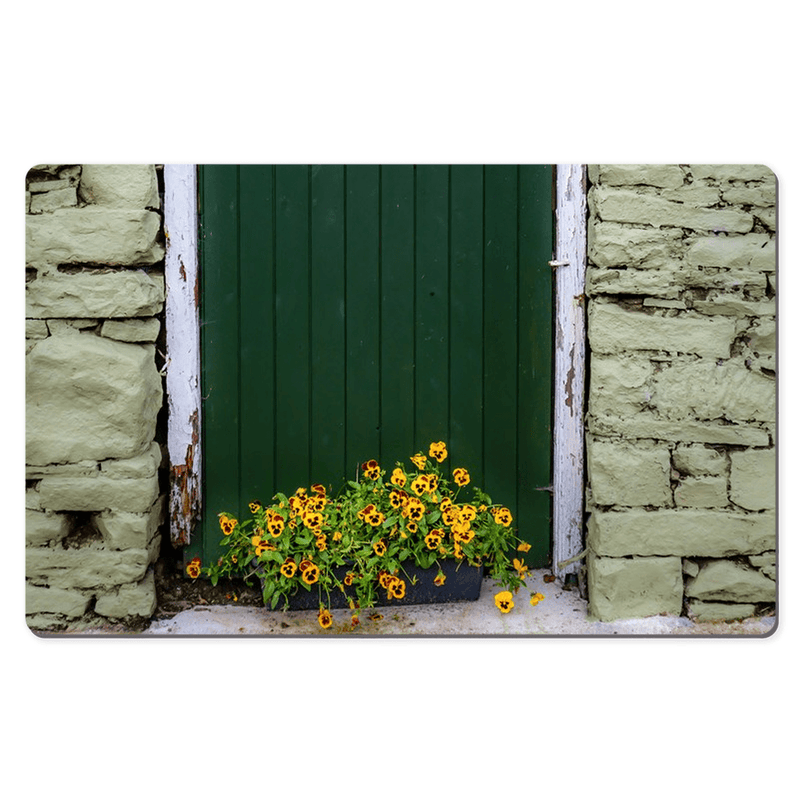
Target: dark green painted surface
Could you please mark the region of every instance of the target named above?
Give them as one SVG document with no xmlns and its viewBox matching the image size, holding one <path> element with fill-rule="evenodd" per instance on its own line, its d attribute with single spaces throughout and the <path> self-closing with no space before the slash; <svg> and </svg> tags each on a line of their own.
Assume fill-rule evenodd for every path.
<svg viewBox="0 0 800 800">
<path fill-rule="evenodd" d="M 246 517 L 248 502 L 321 481 L 335 491 L 365 459 L 377 458 L 385 470 L 442 438 L 449 446 L 448 467 L 466 466 L 476 484 L 512 509 L 522 537 L 533 545 L 527 561 L 540 567 L 549 564 L 551 493 L 535 489 L 551 484 L 552 308 L 552 168 L 548 166 L 324 166 L 208 166 L 200 168 L 204 524 L 187 552 L 216 559 L 220 537 L 216 514 L 223 510 Z"/>
</svg>

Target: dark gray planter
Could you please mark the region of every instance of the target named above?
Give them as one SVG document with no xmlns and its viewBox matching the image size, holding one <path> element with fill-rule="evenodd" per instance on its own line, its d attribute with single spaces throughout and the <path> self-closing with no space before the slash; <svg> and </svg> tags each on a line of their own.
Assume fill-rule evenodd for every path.
<svg viewBox="0 0 800 800">
<path fill-rule="evenodd" d="M 483 568 L 447 560 L 439 566 L 423 569 L 411 563 L 405 563 L 399 576 L 405 581 L 406 587 L 405 596 L 401 599 L 389 599 L 385 590 L 379 587 L 376 607 L 388 608 L 408 605 L 476 601 L 480 596 Z M 302 588 L 289 598 L 289 610 L 315 610 L 319 608 L 320 598 L 327 609 L 348 608 L 350 599 L 355 597 L 355 593 L 349 587 L 345 587 L 345 593 L 337 589 L 330 594 L 330 598 L 321 593 L 317 585 L 312 585 L 308 591 Z M 348 567 L 341 567 L 334 570 L 334 574 L 341 582 L 348 571 Z M 441 568 L 446 580 L 442 586 L 435 586 L 434 581 Z M 280 602 L 277 608 L 283 608 Z"/>
</svg>

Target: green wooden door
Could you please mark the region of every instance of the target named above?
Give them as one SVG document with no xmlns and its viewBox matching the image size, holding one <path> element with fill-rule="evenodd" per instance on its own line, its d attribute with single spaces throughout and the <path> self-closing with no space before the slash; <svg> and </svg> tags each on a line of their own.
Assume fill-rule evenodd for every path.
<svg viewBox="0 0 800 800">
<path fill-rule="evenodd" d="M 550 552 L 551 484 L 552 322 L 552 168 L 548 166 L 208 166 L 200 168 L 203 515 L 201 536 L 195 535 L 190 551 L 207 559 L 219 556 L 217 513 L 224 510 L 246 516 L 248 503 L 319 481 L 336 491 L 363 461 L 374 458 L 386 469 L 442 439 L 448 444 L 450 468 L 467 467 L 474 483 L 513 511 L 521 538 L 531 543 L 528 564 L 547 566 Z"/>
</svg>

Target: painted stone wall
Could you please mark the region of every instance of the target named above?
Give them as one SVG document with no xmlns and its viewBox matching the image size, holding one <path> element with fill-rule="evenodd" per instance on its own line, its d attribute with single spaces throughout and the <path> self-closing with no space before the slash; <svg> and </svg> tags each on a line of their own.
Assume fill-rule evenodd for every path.
<svg viewBox="0 0 800 800">
<path fill-rule="evenodd" d="M 157 419 L 162 407 L 162 379 L 156 363 L 164 300 L 163 258 L 164 251 L 157 172 L 155 166 L 40 165 L 28 171 L 26 183 L 26 614 L 31 629 L 53 629 L 91 614 L 113 619 L 152 615 L 156 602 L 152 565 L 158 554 L 165 507 L 161 447 L 156 440 Z"/>
<path fill-rule="evenodd" d="M 602 165 L 589 167 L 588 269 L 586 290 L 589 348 L 587 436 L 587 564 L 590 613 L 603 620 L 682 612 L 699 621 L 741 618 L 762 612 L 776 602 L 776 400 L 775 381 L 776 359 L 776 180 L 769 168 L 745 165 Z"/>
</svg>

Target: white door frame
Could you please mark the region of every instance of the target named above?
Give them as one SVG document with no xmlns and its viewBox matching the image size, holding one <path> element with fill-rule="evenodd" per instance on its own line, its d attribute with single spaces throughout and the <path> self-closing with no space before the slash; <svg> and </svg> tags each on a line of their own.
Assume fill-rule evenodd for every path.
<svg viewBox="0 0 800 800">
<path fill-rule="evenodd" d="M 553 384 L 553 571 L 559 579 L 578 570 L 578 563 L 562 564 L 580 553 L 583 542 L 584 479 L 584 445 L 585 305 L 584 294 L 586 259 L 586 173 L 584 165 L 556 166 L 556 245 L 553 262 L 556 291 L 554 379 Z M 165 267 L 167 363 L 168 445 L 170 464 L 170 535 L 173 545 L 187 545 L 201 509 L 201 412 L 197 178 L 196 165 L 164 165 L 164 218 L 167 242 Z"/>
</svg>

